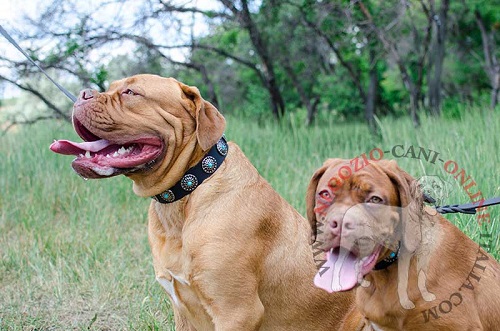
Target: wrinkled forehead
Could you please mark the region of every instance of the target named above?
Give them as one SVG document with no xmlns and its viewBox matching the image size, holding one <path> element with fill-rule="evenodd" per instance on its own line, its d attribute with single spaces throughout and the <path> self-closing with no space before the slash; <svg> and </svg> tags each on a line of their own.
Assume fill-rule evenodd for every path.
<svg viewBox="0 0 500 331">
<path fill-rule="evenodd" d="M 133 89 L 136 93 L 146 94 L 153 93 L 157 90 L 165 91 L 169 90 L 172 92 L 176 92 L 181 93 L 181 89 L 178 81 L 172 78 L 167 78 L 155 75 L 147 74 L 140 74 L 112 82 L 109 87 L 108 92 L 114 92 L 123 90 L 128 88 Z"/>
<path fill-rule="evenodd" d="M 332 188 L 338 186 L 343 186 L 345 182 L 351 184 L 350 187 L 354 184 L 356 185 L 367 184 L 368 186 L 393 187 L 391 180 L 381 167 L 375 163 L 370 164 L 362 167 L 349 161 L 347 161 L 333 165 L 327 169 L 321 178 L 318 184 L 318 189 L 326 187 Z"/>
</svg>

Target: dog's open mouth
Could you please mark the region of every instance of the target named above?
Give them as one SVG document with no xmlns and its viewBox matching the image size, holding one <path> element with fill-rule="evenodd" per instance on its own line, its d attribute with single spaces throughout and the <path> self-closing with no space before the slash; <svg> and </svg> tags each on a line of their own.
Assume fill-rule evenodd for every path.
<svg viewBox="0 0 500 331">
<path fill-rule="evenodd" d="M 363 277 L 373 269 L 381 252 L 383 246 L 377 245 L 369 256 L 362 257 L 358 256 L 356 252 L 353 252 L 343 247 L 332 247 L 326 254 L 326 261 L 319 270 L 314 279 L 314 284 L 318 287 L 327 291 L 330 293 L 335 292 L 350 290 L 362 281 Z"/>
<path fill-rule="evenodd" d="M 100 138 L 94 134 L 89 130 L 75 118 L 73 118 L 73 124 L 76 132 L 85 142 L 78 143 L 67 140 L 58 140 L 51 144 L 50 149 L 54 152 L 66 155 L 75 155 L 76 159 L 72 163 L 73 169 L 80 175 L 85 178 L 104 178 L 132 172 L 144 168 L 153 163 L 162 154 L 163 144 L 159 137 L 147 136 L 131 140 L 125 143 L 119 143 Z"/>
</svg>

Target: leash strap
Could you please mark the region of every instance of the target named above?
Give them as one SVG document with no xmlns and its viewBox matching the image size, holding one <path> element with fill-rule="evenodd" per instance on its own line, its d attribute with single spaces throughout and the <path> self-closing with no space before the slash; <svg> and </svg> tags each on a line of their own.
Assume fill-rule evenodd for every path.
<svg viewBox="0 0 500 331">
<path fill-rule="evenodd" d="M 8 33 L 0 24 L 0 33 L 14 46 L 34 65 L 56 86 L 57 87 L 73 102 L 76 102 L 76 97 L 72 94 L 66 89 L 60 85 L 55 81 L 30 57 L 18 44 Z"/>
<path fill-rule="evenodd" d="M 487 199 L 473 203 L 464 204 L 458 205 L 448 205 L 436 207 L 436 210 L 442 214 L 453 213 L 476 214 L 476 209 L 490 206 L 500 204 L 500 197 L 495 197 L 493 198 Z"/>
</svg>

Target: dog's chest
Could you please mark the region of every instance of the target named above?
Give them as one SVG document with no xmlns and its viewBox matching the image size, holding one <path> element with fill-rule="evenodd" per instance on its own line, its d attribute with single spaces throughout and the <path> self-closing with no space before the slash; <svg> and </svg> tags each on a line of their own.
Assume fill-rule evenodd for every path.
<svg viewBox="0 0 500 331">
<path fill-rule="evenodd" d="M 168 254 L 168 250 L 164 250 L 162 255 L 160 255 L 161 263 L 155 264 L 156 280 L 163 288 L 170 298 L 175 310 L 187 318 L 194 327 L 199 330 L 209 330 L 213 329 L 213 324 L 209 315 L 198 295 L 195 284 L 192 284 L 190 280 L 189 269 L 186 275 L 182 270 L 182 266 L 176 263 L 180 256 L 174 256 L 177 254 Z"/>
<path fill-rule="evenodd" d="M 149 229 L 149 239 L 153 257 L 153 262 L 157 281 L 163 288 L 170 298 L 176 310 L 180 312 L 190 320 L 195 322 L 197 329 L 210 329 L 211 325 L 210 319 L 192 283 L 191 274 L 190 258 L 182 238 L 184 220 L 178 219 L 185 216 L 182 209 L 178 208 L 168 208 L 169 206 L 160 205 L 154 208 L 154 212 L 150 212 Z"/>
<path fill-rule="evenodd" d="M 159 275 L 155 278 L 159 283 L 165 290 L 172 300 L 173 304 L 179 307 L 181 303 L 178 292 L 178 285 L 174 284 L 177 283 L 189 287 L 190 284 L 182 276 L 178 276 L 174 275 L 170 270 L 166 270 L 170 277 L 166 275 Z"/>
<path fill-rule="evenodd" d="M 175 229 L 168 229 L 164 218 L 161 222 L 163 227 L 168 231 L 160 236 L 156 236 L 150 232 L 150 239 L 151 247 L 154 259 L 154 266 L 157 280 L 171 298 L 172 302 L 175 306 L 180 307 L 186 303 L 185 292 L 191 290 L 191 285 L 189 281 L 190 273 L 186 273 L 185 258 L 182 251 L 182 242 L 179 236 L 168 232 L 175 232 Z"/>
<path fill-rule="evenodd" d="M 383 331 L 383 329 L 375 323 L 374 322 L 370 322 L 371 326 L 374 331 Z"/>
</svg>

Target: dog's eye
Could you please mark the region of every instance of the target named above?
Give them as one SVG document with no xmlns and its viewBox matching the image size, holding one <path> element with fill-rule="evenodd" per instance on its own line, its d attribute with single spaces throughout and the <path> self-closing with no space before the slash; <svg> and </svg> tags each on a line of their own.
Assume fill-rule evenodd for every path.
<svg viewBox="0 0 500 331">
<path fill-rule="evenodd" d="M 379 204 L 383 202 L 383 199 L 379 197 L 374 195 L 369 198 L 367 202 L 372 203 Z"/>
<path fill-rule="evenodd" d="M 122 94 L 133 95 L 137 95 L 134 91 L 130 89 L 126 89 Z"/>
<path fill-rule="evenodd" d="M 319 197 L 329 202 L 333 200 L 333 197 L 331 193 L 327 190 L 323 190 L 318 193 Z"/>
</svg>

